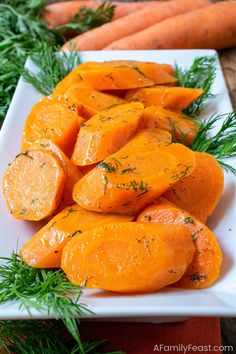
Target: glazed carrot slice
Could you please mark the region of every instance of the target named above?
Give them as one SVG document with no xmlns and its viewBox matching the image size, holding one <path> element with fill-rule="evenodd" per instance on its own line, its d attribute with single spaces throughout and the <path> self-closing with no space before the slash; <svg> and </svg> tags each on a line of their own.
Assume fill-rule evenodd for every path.
<svg viewBox="0 0 236 354">
<path fill-rule="evenodd" d="M 152 81 L 156 84 L 174 84 L 176 81 L 175 74 L 174 76 L 175 71 L 174 67 L 168 64 L 161 64 L 153 62 L 145 62 L 129 60 L 113 60 L 115 61 L 97 62 L 87 62 L 80 65 L 80 70 L 98 70 L 102 68 L 108 68 L 112 69 L 117 68 L 123 68 L 127 67 L 129 68 L 133 68 L 145 77 L 146 77 Z"/>
<path fill-rule="evenodd" d="M 82 166 L 96 163 L 101 161 L 119 149 L 132 137 L 133 137 L 138 127 L 143 111 L 143 104 L 136 102 L 117 106 L 100 112 L 81 126 L 72 157 L 72 161 L 77 165 Z"/>
<path fill-rule="evenodd" d="M 85 209 L 101 212 L 114 212 L 126 214 L 138 212 L 146 205 L 162 195 L 172 184 L 190 174 L 195 166 L 195 156 L 193 152 L 183 145 L 179 144 L 152 142 L 148 142 L 144 133 L 143 135 L 134 138 L 116 153 L 110 156 L 102 162 L 94 169 L 87 174 L 74 186 L 73 195 L 74 200 Z"/>
<path fill-rule="evenodd" d="M 60 204 L 65 184 L 66 175 L 57 159 L 50 153 L 46 151 L 34 151 L 32 150 L 18 155 L 8 168 L 3 177 L 3 192 L 5 196 L 10 213 L 17 219 L 30 220 L 41 220 L 51 215 L 57 208 Z"/>
<path fill-rule="evenodd" d="M 194 215 L 204 223 L 205 223 L 207 219 L 213 212 L 219 201 L 224 189 L 224 175 L 222 169 L 216 159 L 210 154 L 202 152 L 195 152 L 196 166 L 191 175 L 188 176 L 175 184 L 164 194 L 165 198 L 179 207 Z"/>
<path fill-rule="evenodd" d="M 50 140 L 46 139 L 41 139 L 33 144 L 33 149 L 43 151 L 47 151 L 53 154 L 58 160 L 62 168 L 66 175 L 66 180 L 61 202 L 60 205 L 60 210 L 61 210 L 70 205 L 73 204 L 72 192 L 75 184 L 81 178 L 83 174 L 82 173 L 78 168 L 78 167 L 74 165 L 70 159 L 61 151 L 59 147 Z"/>
<path fill-rule="evenodd" d="M 65 95 L 70 98 L 71 98 L 76 102 L 78 109 L 78 114 L 86 119 L 90 118 L 99 112 L 105 110 L 114 106 L 126 103 L 126 101 L 121 98 L 105 93 L 100 92 L 89 88 L 82 88 L 77 84 L 76 84 L 66 91 Z"/>
<path fill-rule="evenodd" d="M 131 101 L 137 101 L 142 102 L 145 106 L 149 106 L 153 105 L 156 106 L 160 106 L 172 110 L 182 110 L 186 108 L 203 93 L 203 89 L 191 88 L 179 87 L 157 86 L 156 87 L 137 89 L 128 91 L 124 99 L 130 102 Z"/>
<path fill-rule="evenodd" d="M 62 256 L 62 268 L 71 282 L 80 286 L 85 286 L 88 288 L 100 288 L 106 290 L 127 293 L 156 291 L 177 281 L 182 277 L 193 258 L 195 248 L 191 238 L 191 234 L 185 227 L 177 225 L 172 226 L 162 225 L 152 225 L 133 222 L 126 223 L 116 223 L 100 227 L 86 232 L 81 235 L 76 236 L 65 246 Z"/>
<path fill-rule="evenodd" d="M 129 89 L 150 86 L 154 84 L 154 82 L 146 77 L 138 68 L 124 65 L 120 66 L 114 66 L 109 63 L 100 66 L 96 68 L 88 68 L 87 65 L 83 68 L 83 64 L 76 68 L 57 85 L 54 92 L 57 93 L 65 93 L 69 89 L 71 85 L 80 82 L 98 91 L 124 89 Z"/>
<path fill-rule="evenodd" d="M 62 211 L 53 218 L 30 239 L 26 243 L 21 249 L 20 254 L 23 260 L 29 265 L 36 268 L 57 268 L 61 266 L 61 259 L 62 251 L 67 242 L 71 240 L 76 235 L 80 235 L 85 231 L 106 224 L 118 222 L 124 222 L 131 221 L 132 217 L 111 214 L 107 215 L 88 211 L 83 209 L 77 205 L 72 205 Z"/>
<path fill-rule="evenodd" d="M 171 133 L 173 138 L 173 141 L 177 141 L 185 145 L 189 145 L 195 137 L 198 131 L 199 127 L 197 123 L 189 117 L 181 112 L 177 112 L 168 110 L 162 107 L 156 106 L 145 107 L 141 121 L 140 126 L 143 128 L 157 128 L 165 130 Z"/>
<path fill-rule="evenodd" d="M 154 223 L 157 225 L 161 225 L 165 224 L 169 226 L 176 225 L 184 225 L 191 233 L 196 249 L 194 257 L 186 272 L 180 281 L 175 285 L 178 286 L 197 289 L 207 287 L 214 283 L 217 279 L 219 277 L 222 260 L 222 253 L 218 242 L 213 232 L 199 220 L 192 215 L 179 208 L 165 199 L 161 198 L 155 203 L 148 207 L 138 216 L 137 221 Z"/>
<path fill-rule="evenodd" d="M 65 96 L 55 95 L 51 95 L 41 99 L 38 103 L 36 103 L 26 121 L 23 133 L 21 151 L 29 150 L 34 142 L 43 138 L 52 140 L 67 156 L 71 156 L 78 132 L 79 128 L 79 122 L 76 104 Z"/>
<path fill-rule="evenodd" d="M 130 60 L 113 60 L 111 61 L 100 62 L 90 61 L 91 62 L 86 62 L 80 65 L 80 69 L 97 69 L 101 66 L 105 66 L 109 65 L 114 66 L 133 66 L 131 65 L 138 67 L 142 72 L 152 80 L 155 81 L 155 76 L 151 77 L 148 76 L 149 69 L 153 69 L 150 71 L 155 73 L 155 67 L 158 71 L 158 69 L 162 69 L 163 70 L 172 76 L 171 82 L 172 81 L 175 73 L 175 70 L 173 66 L 169 64 L 158 63 L 152 62 L 146 62 Z M 147 70 L 144 70 L 146 66 Z"/>
</svg>

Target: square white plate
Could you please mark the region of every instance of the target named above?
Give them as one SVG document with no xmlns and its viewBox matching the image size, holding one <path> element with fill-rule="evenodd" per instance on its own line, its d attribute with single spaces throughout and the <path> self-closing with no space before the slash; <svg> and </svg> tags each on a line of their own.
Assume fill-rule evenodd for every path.
<svg viewBox="0 0 236 354">
<path fill-rule="evenodd" d="M 112 318 L 119 319 L 123 318 L 141 320 L 148 318 L 153 321 L 168 320 L 169 316 L 173 321 L 176 316 L 210 316 L 236 316 L 236 239 L 235 176 L 226 173 L 225 178 L 225 188 L 223 196 L 208 224 L 216 234 L 222 248 L 224 258 L 220 278 L 212 287 L 202 290 L 187 290 L 171 288 L 167 288 L 157 293 L 145 295 L 123 295 L 109 294 L 99 291 L 85 291 L 81 299 L 96 314 L 96 318 Z M 24 123 L 32 107 L 42 97 L 30 85 L 20 80 L 11 103 L 8 113 L 0 133 L 0 178 L 7 168 L 8 163 L 12 161 L 19 151 Z M 83 62 L 92 60 L 101 61 L 115 59 L 130 59 L 173 64 L 177 63 L 183 68 L 190 66 L 195 57 L 216 54 L 214 50 L 165 50 L 161 51 L 109 51 L 87 52 L 80 53 Z M 7 210 L 5 201 L 1 190 L 0 195 L 0 256 L 10 256 L 12 250 L 16 250 L 17 242 L 19 249 L 34 233 L 40 227 L 37 223 L 15 220 Z M 218 97 L 205 109 L 204 117 L 214 112 L 225 113 L 233 110 L 230 102 L 221 68 L 218 62 L 218 68 L 213 91 Z M 15 304 L 0 305 L 0 319 L 10 319 L 29 318 L 27 311 L 19 311 L 17 301 Z M 41 314 L 33 310 L 31 315 L 35 318 L 47 318 L 46 314 Z M 236 160 L 230 162 L 236 167 Z"/>
</svg>

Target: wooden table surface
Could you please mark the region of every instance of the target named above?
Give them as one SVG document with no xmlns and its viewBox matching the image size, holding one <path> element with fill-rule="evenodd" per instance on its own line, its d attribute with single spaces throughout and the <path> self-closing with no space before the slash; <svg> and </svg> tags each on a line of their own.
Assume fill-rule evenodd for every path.
<svg viewBox="0 0 236 354">
<path fill-rule="evenodd" d="M 233 107 L 236 108 L 236 47 L 230 49 L 222 51 L 219 53 L 222 67 L 223 69 L 230 95 Z"/>
</svg>

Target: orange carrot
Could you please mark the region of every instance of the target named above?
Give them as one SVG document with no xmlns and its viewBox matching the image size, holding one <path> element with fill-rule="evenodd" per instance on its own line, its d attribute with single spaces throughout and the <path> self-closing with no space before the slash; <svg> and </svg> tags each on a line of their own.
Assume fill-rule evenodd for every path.
<svg viewBox="0 0 236 354">
<path fill-rule="evenodd" d="M 45 9 L 42 14 L 43 19 L 50 23 L 51 27 L 56 26 L 63 25 L 71 21 L 81 8 L 87 6 L 85 7 L 90 8 L 96 10 L 102 3 L 98 1 L 69 1 L 67 2 L 63 2 L 55 3 L 48 5 Z M 138 10 L 147 7 L 146 3 L 140 2 L 131 2 L 127 3 L 115 2 L 111 2 L 116 6 L 114 15 L 113 20 L 123 17 Z M 155 4 L 155 1 L 150 1 L 148 5 Z"/>
<path fill-rule="evenodd" d="M 203 48 L 221 49 L 236 45 L 236 23 L 235 19 L 236 9 L 236 1 L 227 1 L 217 3 L 202 9 L 197 10 L 168 19 L 167 19 L 160 23 L 156 24 L 133 35 L 118 40 L 103 48 L 107 50 L 144 49 L 180 49 Z"/>
<path fill-rule="evenodd" d="M 203 93 L 203 89 L 182 87 L 160 86 L 156 86 L 154 87 L 150 87 L 128 90 L 125 96 L 125 100 L 130 101 L 128 102 L 135 101 L 142 102 L 146 106 L 160 106 L 172 110 L 182 110 L 186 108 Z"/>
<path fill-rule="evenodd" d="M 20 251 L 20 255 L 27 264 L 33 267 L 40 268 L 57 268 L 61 266 L 61 259 L 62 251 L 67 242 L 71 240 L 76 235 L 81 234 L 85 231 L 106 224 L 117 222 L 127 222 L 132 220 L 132 217 L 112 214 L 108 215 L 89 211 L 83 209 L 77 205 L 72 205 L 62 211 L 53 218 L 30 239 L 26 243 Z"/>
<path fill-rule="evenodd" d="M 79 166 L 90 165 L 101 161 L 117 151 L 133 137 L 138 127 L 143 111 L 143 105 L 138 102 L 133 102 L 135 103 L 122 104 L 100 112 L 90 119 L 84 124 L 81 126 L 73 153 L 72 158 L 73 163 Z"/>
<path fill-rule="evenodd" d="M 199 218 L 202 222 L 206 222 L 207 218 L 211 215 L 219 201 L 223 191 L 224 185 L 224 175 L 222 169 L 216 159 L 210 154 L 202 152 L 195 152 L 196 166 L 191 175 L 176 183 L 164 194 L 165 198 L 176 205 Z"/>
<path fill-rule="evenodd" d="M 175 144 L 167 142 L 160 143 L 160 133 L 156 129 L 156 138 L 154 141 L 155 133 L 143 130 L 135 137 L 114 154 L 107 158 L 94 169 L 80 179 L 73 188 L 73 198 L 79 205 L 86 209 L 99 212 L 131 214 L 139 211 L 146 205 L 152 202 L 159 197 L 173 184 L 191 173 L 195 166 L 195 156 L 193 152 L 182 144 Z"/>
<path fill-rule="evenodd" d="M 120 98 L 113 95 L 102 92 L 97 91 L 90 88 L 81 87 L 80 82 L 79 84 L 75 84 L 66 91 L 65 95 L 70 98 L 71 98 L 76 102 L 78 109 L 79 114 L 86 119 L 88 119 L 92 117 L 99 112 L 107 109 L 114 106 L 126 103 L 126 101 Z"/>
<path fill-rule="evenodd" d="M 145 108 L 140 124 L 140 127 L 145 128 L 157 128 L 165 130 L 171 133 L 173 138 L 173 141 L 177 141 L 185 145 L 189 145 L 192 141 L 196 135 L 199 128 L 197 124 L 192 119 L 181 112 L 177 112 L 168 110 L 158 106 L 151 106 Z"/>
<path fill-rule="evenodd" d="M 193 1 L 185 0 L 174 0 L 169 2 L 155 3 L 152 5 L 147 4 L 146 8 L 140 10 L 110 23 L 108 23 L 77 36 L 63 45 L 62 50 L 69 50 L 71 45 L 74 45 L 76 50 L 96 50 L 101 49 L 113 42 L 119 39 L 138 32 L 170 17 L 202 7 L 210 5 L 209 0 L 197 0 Z"/>
<path fill-rule="evenodd" d="M 189 288 L 204 288 L 214 283 L 219 276 L 220 272 L 220 268 L 222 261 L 222 255 L 220 247 L 214 234 L 202 223 L 196 218 L 190 214 L 180 209 L 163 198 L 160 198 L 156 203 L 151 205 L 141 212 L 137 219 L 138 222 L 148 222 L 160 225 L 166 224 L 171 226 L 176 225 L 184 225 L 191 232 L 194 243 L 196 247 L 196 251 L 192 262 L 181 280 L 174 285 Z"/>
<path fill-rule="evenodd" d="M 66 175 L 56 157 L 46 151 L 31 150 L 24 153 L 20 153 L 10 165 L 5 173 L 3 177 L 3 192 L 5 196 L 10 213 L 17 219 L 30 220 L 40 220 L 52 215 L 59 205 L 61 201 L 66 179 Z"/>
<path fill-rule="evenodd" d="M 69 100 L 66 96 L 52 94 L 52 95 L 42 98 L 39 102 L 35 104 L 28 117 L 25 124 L 22 139 L 21 152 L 30 149 L 33 143 L 37 140 L 44 138 L 52 140 L 67 156 L 71 156 L 79 129 L 79 124 L 80 120 L 77 111 L 77 107 L 73 100 Z"/>
<path fill-rule="evenodd" d="M 71 241 L 66 244 L 62 254 L 62 268 L 71 282 L 80 286 L 85 286 L 88 288 L 99 288 L 112 291 L 128 293 L 156 291 L 177 281 L 182 277 L 193 258 L 195 250 L 190 233 L 185 227 L 178 225 L 173 226 L 148 224 L 133 222 L 128 222 L 124 223 L 115 223 L 90 230 L 74 237 Z"/>
<path fill-rule="evenodd" d="M 47 151 L 54 155 L 58 160 L 60 164 L 66 175 L 66 180 L 61 202 L 59 208 L 61 210 L 73 203 L 72 192 L 75 184 L 82 176 L 82 172 L 72 162 L 60 149 L 59 147 L 50 140 L 46 139 L 42 139 L 35 142 L 32 147 L 34 150 Z"/>
</svg>

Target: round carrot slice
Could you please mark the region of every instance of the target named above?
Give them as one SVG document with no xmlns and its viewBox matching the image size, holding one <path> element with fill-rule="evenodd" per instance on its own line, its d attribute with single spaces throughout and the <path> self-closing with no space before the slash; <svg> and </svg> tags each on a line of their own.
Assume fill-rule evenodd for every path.
<svg viewBox="0 0 236 354">
<path fill-rule="evenodd" d="M 9 210 L 14 217 L 18 219 L 31 220 L 40 220 L 52 214 L 56 209 L 60 203 L 65 184 L 66 175 L 56 158 L 50 152 L 33 150 L 19 154 L 8 168 L 3 177 L 3 192 L 5 196 Z"/>
<path fill-rule="evenodd" d="M 79 123 L 77 107 L 74 101 L 67 98 L 66 96 L 53 94 L 44 98 L 35 104 L 25 123 L 22 139 L 21 151 L 23 152 L 32 148 L 32 144 L 36 141 L 44 138 L 52 140 L 67 156 L 71 156 L 76 140 L 79 127 Z"/>
<path fill-rule="evenodd" d="M 176 225 L 172 226 L 166 225 L 145 224 L 134 222 L 128 222 L 124 223 L 115 223 L 107 225 L 88 231 L 76 236 L 68 242 L 63 250 L 62 259 L 62 267 L 71 282 L 81 286 L 85 285 L 89 288 L 99 288 L 112 291 L 128 293 L 137 292 L 145 292 L 156 291 L 177 281 L 183 276 L 194 255 L 195 249 L 190 232 L 183 226 Z"/>
</svg>

